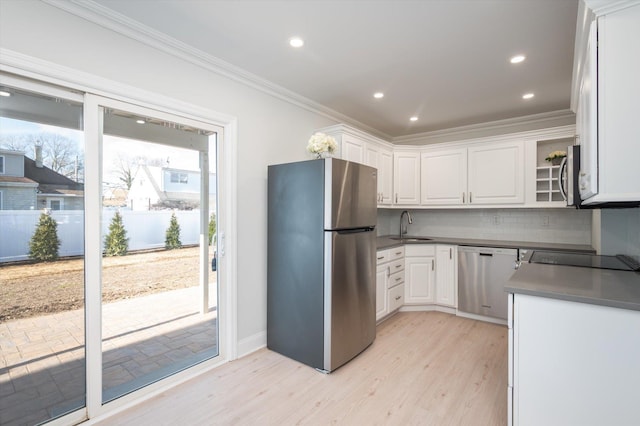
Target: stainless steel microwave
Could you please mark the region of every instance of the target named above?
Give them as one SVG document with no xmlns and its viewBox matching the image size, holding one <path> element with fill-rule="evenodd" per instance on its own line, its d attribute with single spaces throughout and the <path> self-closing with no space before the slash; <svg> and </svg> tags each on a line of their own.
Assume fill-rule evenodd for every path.
<svg viewBox="0 0 640 426">
<path fill-rule="evenodd" d="M 623 208 L 636 207 L 640 206 L 640 202 L 612 202 L 596 204 L 583 204 L 580 194 L 580 185 L 581 149 L 580 145 L 572 145 L 567 147 L 567 155 L 563 160 L 560 166 L 559 175 L 559 189 L 568 206 L 573 206 L 578 209 L 611 208 Z"/>
</svg>

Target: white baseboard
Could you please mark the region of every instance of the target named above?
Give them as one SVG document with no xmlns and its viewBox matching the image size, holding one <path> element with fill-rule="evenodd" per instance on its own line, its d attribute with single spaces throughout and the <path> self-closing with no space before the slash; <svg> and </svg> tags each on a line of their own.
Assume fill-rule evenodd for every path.
<svg viewBox="0 0 640 426">
<path fill-rule="evenodd" d="M 267 342 L 267 338 L 266 331 L 263 331 L 250 336 L 245 338 L 238 341 L 237 348 L 237 354 L 238 358 L 245 356 L 262 348 L 266 347 Z"/>
<path fill-rule="evenodd" d="M 416 312 L 435 311 L 447 313 L 455 315 L 457 311 L 456 308 L 449 307 L 437 305 L 405 305 L 400 308 L 400 312 Z"/>
<path fill-rule="evenodd" d="M 501 325 L 507 325 L 507 320 L 489 317 L 486 316 L 469 313 L 458 311 L 455 315 L 462 317 L 481 321 L 488 322 Z"/>
</svg>

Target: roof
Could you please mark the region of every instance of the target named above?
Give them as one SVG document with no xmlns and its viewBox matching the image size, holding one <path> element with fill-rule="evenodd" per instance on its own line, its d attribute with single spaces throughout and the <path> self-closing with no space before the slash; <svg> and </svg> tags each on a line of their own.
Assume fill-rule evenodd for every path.
<svg viewBox="0 0 640 426">
<path fill-rule="evenodd" d="M 12 183 L 31 183 L 35 184 L 38 182 L 36 182 L 31 179 L 25 177 L 7 176 L 0 176 L 0 183 L 5 183 L 3 182 Z"/>
<path fill-rule="evenodd" d="M 84 185 L 66 177 L 45 166 L 41 167 L 37 167 L 35 161 L 25 156 L 24 159 L 24 176 L 40 184 L 41 189 L 47 185 L 54 185 L 59 189 L 71 189 L 83 191 Z"/>
</svg>

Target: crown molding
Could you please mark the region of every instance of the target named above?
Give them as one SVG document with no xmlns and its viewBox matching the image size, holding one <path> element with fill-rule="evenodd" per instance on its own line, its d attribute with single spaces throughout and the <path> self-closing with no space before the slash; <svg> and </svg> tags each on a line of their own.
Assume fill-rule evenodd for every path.
<svg viewBox="0 0 640 426">
<path fill-rule="evenodd" d="M 583 0 L 585 5 L 590 9 L 591 9 L 596 16 L 600 16 L 611 13 L 630 7 L 640 5 L 640 0 Z"/>
<path fill-rule="evenodd" d="M 483 123 L 417 134 L 392 138 L 391 142 L 397 145 L 420 145 L 464 140 L 520 132 L 530 130 L 556 127 L 575 123 L 575 114 L 569 110 L 556 111 L 512 118 Z"/>
<path fill-rule="evenodd" d="M 384 139 L 389 140 L 390 136 L 374 128 L 289 90 L 236 66 L 177 40 L 167 35 L 90 0 L 41 0 L 45 3 L 136 41 L 222 76 L 265 93 L 309 111 L 339 122 L 345 122 L 362 129 Z"/>
</svg>

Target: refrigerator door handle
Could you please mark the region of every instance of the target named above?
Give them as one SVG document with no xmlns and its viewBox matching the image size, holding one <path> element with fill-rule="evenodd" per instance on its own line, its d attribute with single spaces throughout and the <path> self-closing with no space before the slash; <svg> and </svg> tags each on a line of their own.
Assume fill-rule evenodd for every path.
<svg viewBox="0 0 640 426">
<path fill-rule="evenodd" d="M 341 230 L 337 230 L 335 231 L 339 234 L 353 234 L 358 233 L 369 232 L 373 231 L 376 227 L 366 227 L 362 228 L 348 229 Z"/>
</svg>

